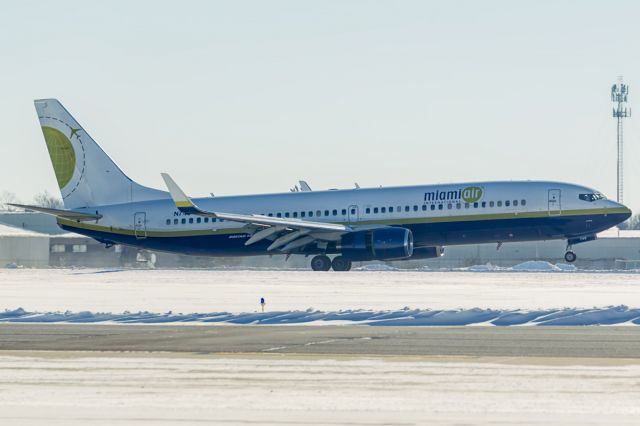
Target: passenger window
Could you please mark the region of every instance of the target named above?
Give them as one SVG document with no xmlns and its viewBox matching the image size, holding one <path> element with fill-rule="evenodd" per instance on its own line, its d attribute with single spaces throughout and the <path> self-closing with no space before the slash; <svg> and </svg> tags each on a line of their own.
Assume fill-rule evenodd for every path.
<svg viewBox="0 0 640 426">
<path fill-rule="evenodd" d="M 193 218 L 189 218 L 189 223 L 192 224 L 194 223 L 194 219 Z"/>
<path fill-rule="evenodd" d="M 347 214 L 347 210 L 346 209 L 342 209 L 341 213 L 343 214 L 341 215 L 346 215 Z"/>
<path fill-rule="evenodd" d="M 181 219 L 181 224 L 186 224 L 186 219 L 184 218 Z"/>
<path fill-rule="evenodd" d="M 268 213 L 268 217 L 273 217 L 273 214 L 272 213 Z"/>
<path fill-rule="evenodd" d="M 521 206 L 525 206 L 526 205 L 526 201 L 527 200 L 523 199 L 521 201 Z"/>
<path fill-rule="evenodd" d="M 487 204 L 487 203 L 483 201 L 481 204 L 482 206 L 482 208 L 486 208 Z"/>
<path fill-rule="evenodd" d="M 279 218 L 283 217 L 281 216 L 283 215 L 279 212 L 275 215 Z"/>
<path fill-rule="evenodd" d="M 286 217 L 284 218 L 289 218 L 290 216 L 289 212 L 285 212 L 284 216 Z"/>
<path fill-rule="evenodd" d="M 365 209 L 365 213 L 367 214 L 370 214 L 371 209 L 368 207 Z"/>
<path fill-rule="evenodd" d="M 416 205 L 414 205 L 413 208 L 414 211 L 418 211 L 418 206 Z"/>
<path fill-rule="evenodd" d="M 199 216 L 196 220 L 196 221 L 198 224 L 201 223 L 201 219 Z"/>
<path fill-rule="evenodd" d="M 447 207 L 448 209 L 452 209 L 452 204 L 450 203 L 448 203 Z"/>
<path fill-rule="evenodd" d="M 422 206 L 422 211 L 426 211 L 427 210 L 427 206 L 428 205 L 424 204 Z"/>
<path fill-rule="evenodd" d="M 336 209 L 335 208 L 332 212 L 333 216 L 337 216 L 337 214 L 338 214 Z"/>
<path fill-rule="evenodd" d="M 316 215 L 317 217 L 321 217 L 322 215 L 322 213 L 319 209 L 317 212 L 316 210 Z"/>
<path fill-rule="evenodd" d="M 293 212 L 293 217 L 296 218 L 298 217 L 298 212 Z"/>
<path fill-rule="evenodd" d="M 470 203 L 465 203 L 465 209 L 468 209 L 470 207 Z"/>
<path fill-rule="evenodd" d="M 438 210 L 443 210 L 443 204 L 439 204 L 438 206 Z"/>
<path fill-rule="evenodd" d="M 505 206 L 508 207 L 510 206 L 510 201 L 508 200 L 505 201 Z"/>
<path fill-rule="evenodd" d="M 204 218 L 204 223 L 208 223 L 209 222 L 209 218 L 207 217 Z"/>
<path fill-rule="evenodd" d="M 373 211 L 374 211 L 374 214 L 377 214 L 378 212 L 378 207 L 375 207 Z"/>
<path fill-rule="evenodd" d="M 430 208 L 432 211 L 435 210 L 435 204 L 432 204 Z"/>
<path fill-rule="evenodd" d="M 356 210 L 357 209 L 353 208 L 351 210 L 351 215 L 355 215 L 356 214 Z"/>
<path fill-rule="evenodd" d="M 386 213 L 386 208 L 385 207 L 381 207 L 381 213 Z"/>
<path fill-rule="evenodd" d="M 174 219 L 173 224 L 176 225 L 178 224 L 178 219 Z"/>
<path fill-rule="evenodd" d="M 498 201 L 497 204 L 498 207 L 502 207 L 502 201 Z"/>
<path fill-rule="evenodd" d="M 398 213 L 402 212 L 402 208 L 401 206 L 397 206 L 396 212 L 397 211 Z"/>
<path fill-rule="evenodd" d="M 473 203 L 474 208 L 478 208 L 479 206 L 480 205 L 476 202 Z"/>
<path fill-rule="evenodd" d="M 308 214 L 309 217 L 313 217 L 313 211 L 309 211 Z"/>
<path fill-rule="evenodd" d="M 495 204 L 494 201 L 490 201 L 489 203 L 489 207 L 494 207 Z"/>
<path fill-rule="evenodd" d="M 457 203 L 456 205 L 456 209 L 461 209 L 461 203 Z"/>
<path fill-rule="evenodd" d="M 518 206 L 518 200 L 513 200 L 513 206 Z"/>
<path fill-rule="evenodd" d="M 302 211 L 300 214 L 300 215 L 302 218 L 306 217 L 306 212 Z"/>
<path fill-rule="evenodd" d="M 389 209 L 389 213 L 393 213 L 394 211 L 394 207 L 390 206 Z"/>
<path fill-rule="evenodd" d="M 212 218 L 211 221 L 212 223 L 217 222 L 217 218 Z"/>
<path fill-rule="evenodd" d="M 329 210 L 325 210 L 324 213 L 325 216 L 329 216 Z"/>
<path fill-rule="evenodd" d="M 410 210 L 410 206 L 405 206 L 405 212 L 409 212 Z"/>
<path fill-rule="evenodd" d="M 170 225 L 171 224 L 171 220 L 169 219 L 166 220 L 166 225 Z"/>
</svg>

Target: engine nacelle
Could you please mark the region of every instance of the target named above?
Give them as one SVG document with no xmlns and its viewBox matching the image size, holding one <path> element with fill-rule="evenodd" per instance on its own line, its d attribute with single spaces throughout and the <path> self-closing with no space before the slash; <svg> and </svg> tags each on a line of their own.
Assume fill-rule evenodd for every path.
<svg viewBox="0 0 640 426">
<path fill-rule="evenodd" d="M 366 231 L 358 231 L 347 234 L 342 237 L 340 247 L 341 254 L 347 259 L 357 261 L 380 260 L 407 259 L 413 255 L 413 235 L 409 229 L 396 227 L 374 229 Z"/>
<path fill-rule="evenodd" d="M 409 260 L 413 260 L 435 258 L 440 257 L 444 255 L 444 247 L 440 246 L 434 246 L 430 247 L 414 247 L 413 253 Z"/>
</svg>

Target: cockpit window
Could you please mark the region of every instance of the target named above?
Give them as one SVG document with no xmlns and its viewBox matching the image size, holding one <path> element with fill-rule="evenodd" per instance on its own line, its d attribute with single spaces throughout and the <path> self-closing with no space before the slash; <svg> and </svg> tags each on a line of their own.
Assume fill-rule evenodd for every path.
<svg viewBox="0 0 640 426">
<path fill-rule="evenodd" d="M 584 201 L 591 202 L 597 201 L 605 198 L 603 194 L 597 192 L 593 193 L 579 194 L 579 199 Z"/>
</svg>

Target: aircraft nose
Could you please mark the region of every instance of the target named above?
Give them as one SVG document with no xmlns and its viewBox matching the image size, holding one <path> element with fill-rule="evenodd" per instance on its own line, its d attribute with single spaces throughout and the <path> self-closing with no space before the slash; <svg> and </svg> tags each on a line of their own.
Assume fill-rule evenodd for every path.
<svg viewBox="0 0 640 426">
<path fill-rule="evenodd" d="M 623 221 L 627 219 L 632 215 L 632 211 L 627 207 L 624 204 L 617 202 L 609 200 L 610 206 L 608 209 L 611 212 L 608 214 L 613 214 L 620 215 Z"/>
</svg>

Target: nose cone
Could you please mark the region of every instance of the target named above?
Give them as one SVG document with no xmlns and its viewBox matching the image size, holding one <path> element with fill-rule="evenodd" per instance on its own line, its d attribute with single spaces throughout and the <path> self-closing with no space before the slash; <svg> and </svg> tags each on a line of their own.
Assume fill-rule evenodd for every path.
<svg viewBox="0 0 640 426">
<path fill-rule="evenodd" d="M 607 213 L 608 216 L 613 216 L 618 220 L 617 224 L 623 222 L 629 218 L 632 214 L 631 210 L 623 204 L 614 201 L 608 200 Z"/>
</svg>

